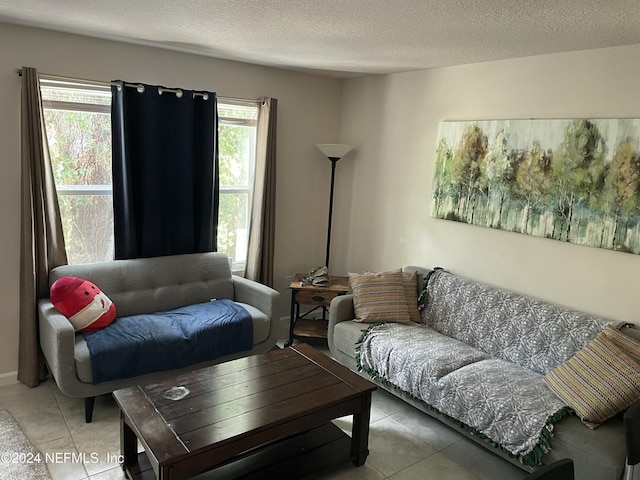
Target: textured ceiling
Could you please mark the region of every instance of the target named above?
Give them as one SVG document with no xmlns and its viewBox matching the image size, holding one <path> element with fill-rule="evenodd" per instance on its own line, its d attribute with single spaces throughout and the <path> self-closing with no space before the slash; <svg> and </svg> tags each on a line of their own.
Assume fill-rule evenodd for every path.
<svg viewBox="0 0 640 480">
<path fill-rule="evenodd" d="M 0 22 L 33 26 L 247 62 L 293 69 L 321 71 L 329 75 L 348 77 L 370 74 L 388 73 L 536 55 L 633 44 L 640 44 L 640 0 L 208 0 L 116 0 L 100 1 L 78 0 L 0 0 Z"/>
</svg>

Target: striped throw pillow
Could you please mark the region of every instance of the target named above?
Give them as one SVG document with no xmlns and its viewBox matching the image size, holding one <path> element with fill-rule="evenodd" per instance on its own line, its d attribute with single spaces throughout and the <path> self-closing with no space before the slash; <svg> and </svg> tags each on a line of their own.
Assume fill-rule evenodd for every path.
<svg viewBox="0 0 640 480">
<path fill-rule="evenodd" d="M 399 272 L 392 273 L 369 273 L 361 274 L 349 273 L 349 280 L 352 291 L 356 321 L 368 323 L 385 322 L 410 323 L 410 317 L 407 305 L 403 274 Z"/>
<path fill-rule="evenodd" d="M 640 342 L 636 339 L 624 334 L 620 331 L 612 328 L 608 328 L 603 331 L 607 336 L 607 338 L 625 353 L 633 358 L 636 362 L 640 363 Z"/>
<path fill-rule="evenodd" d="M 606 420 L 623 411 L 640 398 L 640 342 L 610 327 L 606 327 L 600 334 L 566 362 L 556 367 L 545 375 L 545 381 L 557 396 L 571 407 L 586 426 L 593 429 Z"/>
</svg>

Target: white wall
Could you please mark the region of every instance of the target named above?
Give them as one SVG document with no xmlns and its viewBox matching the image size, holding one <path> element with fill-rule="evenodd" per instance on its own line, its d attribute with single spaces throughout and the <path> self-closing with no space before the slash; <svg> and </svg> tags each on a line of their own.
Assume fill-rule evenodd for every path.
<svg viewBox="0 0 640 480">
<path fill-rule="evenodd" d="M 26 64 L 47 73 L 106 80 L 115 78 L 189 88 L 215 90 L 219 95 L 250 98 L 268 95 L 279 99 L 276 258 L 276 286 L 281 292 L 281 315 L 287 315 L 289 275 L 323 263 L 324 256 L 330 165 L 315 148 L 316 143 L 352 142 L 357 148 L 337 164 L 331 263 L 331 273 L 388 269 L 407 264 L 444 267 L 467 276 L 583 310 L 627 321 L 635 321 L 640 301 L 636 292 L 640 277 L 640 257 L 430 218 L 431 186 L 438 121 L 446 120 L 501 119 L 514 118 L 639 117 L 640 109 L 637 80 L 640 76 L 640 46 L 634 46 L 536 57 L 347 80 L 336 79 L 70 35 L 0 24 L 0 165 L 3 173 L 0 177 L 0 307 L 0 375 L 17 370 L 20 169 L 19 142 L 20 79 L 12 70 Z"/>
<path fill-rule="evenodd" d="M 252 98 L 267 96 L 278 98 L 278 137 L 276 254 L 275 265 L 276 286 L 282 293 L 280 310 L 282 315 L 288 314 L 288 276 L 323 262 L 327 208 L 326 202 L 329 186 L 330 164 L 314 146 L 318 143 L 335 143 L 338 138 L 342 80 L 320 76 L 220 60 L 168 51 L 40 30 L 0 24 L 0 170 L 0 269 L 0 374 L 17 371 L 18 342 L 20 163 L 19 131 L 20 79 L 12 70 L 24 65 L 34 67 L 44 73 L 100 80 L 121 79 L 169 86 L 216 91 L 221 96 Z"/>
<path fill-rule="evenodd" d="M 619 118 L 640 116 L 640 98 L 637 80 L 640 76 L 640 45 L 534 57 L 347 80 L 343 92 L 341 142 L 355 144 L 358 151 L 342 160 L 335 225 L 334 263 L 341 271 L 382 270 L 408 264 L 445 267 L 453 272 L 596 314 L 640 324 L 638 287 L 640 283 L 640 256 L 571 244 L 431 218 L 430 211 L 437 128 L 441 120 L 457 120 L 552 118 Z"/>
</svg>

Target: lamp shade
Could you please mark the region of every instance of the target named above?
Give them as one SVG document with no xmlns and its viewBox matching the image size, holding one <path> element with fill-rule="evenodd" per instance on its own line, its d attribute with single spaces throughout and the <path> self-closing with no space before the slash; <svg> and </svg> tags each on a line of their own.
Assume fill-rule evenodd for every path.
<svg viewBox="0 0 640 480">
<path fill-rule="evenodd" d="M 346 155 L 350 151 L 354 148 L 353 145 L 335 144 L 318 144 L 317 147 L 326 157 L 335 159 L 339 159 Z"/>
</svg>

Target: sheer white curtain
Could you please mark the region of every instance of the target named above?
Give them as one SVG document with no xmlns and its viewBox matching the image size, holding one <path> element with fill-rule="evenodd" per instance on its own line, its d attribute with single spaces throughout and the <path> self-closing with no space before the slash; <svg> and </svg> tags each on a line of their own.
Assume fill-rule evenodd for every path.
<svg viewBox="0 0 640 480">
<path fill-rule="evenodd" d="M 261 98 L 259 104 L 256 145 L 256 161 L 253 199 L 251 211 L 251 221 L 249 231 L 248 254 L 245 273 L 245 277 L 272 287 L 274 281 L 275 219 L 276 171 L 277 99 L 269 98 Z"/>
</svg>

